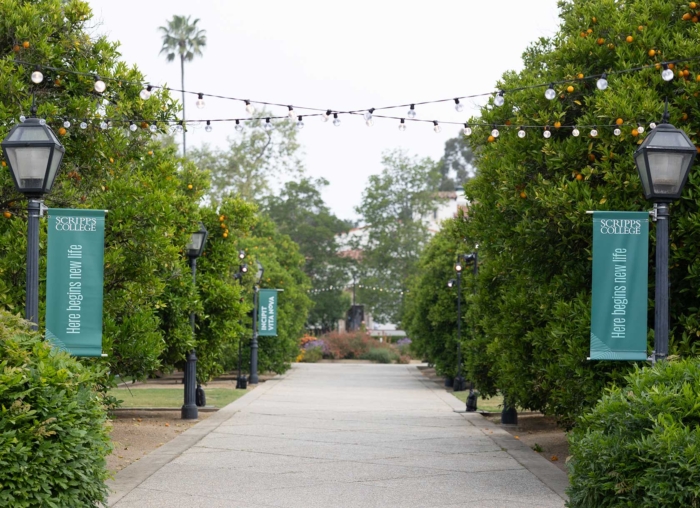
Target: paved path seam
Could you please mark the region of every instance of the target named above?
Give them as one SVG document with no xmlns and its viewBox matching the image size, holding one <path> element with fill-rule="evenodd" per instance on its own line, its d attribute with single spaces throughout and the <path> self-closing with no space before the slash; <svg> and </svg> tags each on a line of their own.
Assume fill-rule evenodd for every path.
<svg viewBox="0 0 700 508">
<path fill-rule="evenodd" d="M 133 490 L 164 466 L 192 447 L 230 418 L 234 414 L 255 401 L 278 384 L 284 378 L 278 377 L 264 383 L 252 390 L 206 419 L 198 423 L 172 440 L 130 465 L 118 472 L 113 479 L 107 482 L 110 492 L 108 503 L 109 507 L 113 506 Z"/>
</svg>

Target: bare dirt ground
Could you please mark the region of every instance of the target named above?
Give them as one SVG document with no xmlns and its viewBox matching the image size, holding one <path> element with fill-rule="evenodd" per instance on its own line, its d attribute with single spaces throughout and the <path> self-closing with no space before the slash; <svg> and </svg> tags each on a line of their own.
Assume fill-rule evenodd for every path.
<svg viewBox="0 0 700 508">
<path fill-rule="evenodd" d="M 156 412 L 140 411 L 124 411 L 112 415 L 112 440 L 114 447 L 112 454 L 107 457 L 107 466 L 109 470 L 115 473 L 171 440 L 200 421 L 214 414 L 199 412 L 199 420 L 182 420 L 180 416 L 180 409 L 171 411 Z"/>
</svg>

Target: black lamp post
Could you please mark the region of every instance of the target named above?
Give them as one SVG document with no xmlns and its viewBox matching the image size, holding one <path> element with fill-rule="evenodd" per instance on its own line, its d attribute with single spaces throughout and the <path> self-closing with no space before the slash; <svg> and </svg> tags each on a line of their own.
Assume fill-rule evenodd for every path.
<svg viewBox="0 0 700 508">
<path fill-rule="evenodd" d="M 41 200 L 51 189 L 59 169 L 65 150 L 51 129 L 46 125 L 45 120 L 32 117 L 13 127 L 1 144 L 4 157 L 7 161 L 16 189 L 28 197 L 26 298 L 26 319 L 33 323 L 32 328 L 38 330 L 39 264 L 39 219 L 41 212 Z"/>
<path fill-rule="evenodd" d="M 242 374 L 242 340 L 239 340 L 238 357 L 238 373 L 236 385 L 236 389 L 247 389 L 247 380 Z M 239 266 L 239 271 L 233 277 L 238 280 L 241 281 L 244 274 L 248 272 L 248 265 L 244 263 Z M 245 251 L 241 250 L 238 256 L 241 261 L 245 258 Z M 242 297 L 239 302 L 243 303 L 244 299 Z M 239 320 L 239 324 L 241 323 Z"/>
<path fill-rule="evenodd" d="M 697 152 L 696 148 L 685 133 L 668 123 L 668 111 L 667 106 L 662 121 L 648 136 L 634 154 L 635 161 L 642 184 L 645 198 L 654 203 L 653 220 L 657 222 L 656 231 L 656 272 L 655 295 L 655 345 L 652 361 L 663 360 L 668 356 L 669 330 L 669 278 L 668 274 L 669 256 L 669 206 L 671 201 L 679 199 Z"/>
<path fill-rule="evenodd" d="M 197 359 L 194 348 L 187 355 L 184 376 L 184 404 L 181 410 L 181 419 L 198 419 L 198 410 L 196 402 L 196 367 Z M 208 235 L 208 232 L 201 222 L 199 230 L 193 233 L 187 246 L 186 251 L 191 269 L 192 274 L 193 284 L 196 284 L 196 261 L 203 253 Z M 193 311 L 190 315 L 190 321 L 192 329 L 193 337 L 195 336 L 195 314 Z"/>
<path fill-rule="evenodd" d="M 461 279 L 463 268 L 461 261 L 462 255 L 458 255 L 457 263 L 455 265 L 455 270 L 457 274 L 456 284 L 457 286 L 457 335 L 457 374 L 454 379 L 453 384 L 453 391 L 464 391 L 466 383 L 462 373 L 461 339 Z M 448 286 L 451 287 L 450 282 L 448 282 Z"/>
<path fill-rule="evenodd" d="M 477 411 L 477 396 L 475 391 L 474 393 L 474 385 L 473 380 L 470 380 L 469 393 L 466 404 L 466 412 L 473 412 Z M 462 255 L 462 258 L 465 264 L 472 264 L 472 272 L 475 279 L 478 274 L 478 254 L 476 250 L 472 253 L 467 255 Z M 475 339 L 475 330 L 473 322 L 472 325 L 472 338 Z M 476 294 L 476 287 L 474 287 L 474 294 Z"/>
<path fill-rule="evenodd" d="M 258 374 L 258 339 L 257 316 L 258 298 L 259 284 L 261 283 L 264 272 L 264 268 L 260 261 L 256 261 L 258 269 L 255 276 L 254 295 L 254 302 L 252 321 L 253 319 L 252 328 L 253 331 L 251 345 L 251 361 L 249 382 L 256 385 L 259 381 Z"/>
</svg>

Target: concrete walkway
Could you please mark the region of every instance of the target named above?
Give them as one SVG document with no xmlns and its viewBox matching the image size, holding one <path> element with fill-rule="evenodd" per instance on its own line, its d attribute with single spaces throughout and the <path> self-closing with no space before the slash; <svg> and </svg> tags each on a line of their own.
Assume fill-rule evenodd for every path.
<svg viewBox="0 0 700 508">
<path fill-rule="evenodd" d="M 351 507 L 480 507 L 563 507 L 566 474 L 511 436 L 476 414 L 458 414 L 453 411 L 464 407 L 457 399 L 426 381 L 414 366 L 398 365 L 348 364 L 298 364 L 281 379 L 267 382 L 136 463 L 121 471 L 111 485 L 114 491 L 109 504 L 118 508 L 167 507 L 247 508 L 268 507 L 310 508 Z"/>
</svg>

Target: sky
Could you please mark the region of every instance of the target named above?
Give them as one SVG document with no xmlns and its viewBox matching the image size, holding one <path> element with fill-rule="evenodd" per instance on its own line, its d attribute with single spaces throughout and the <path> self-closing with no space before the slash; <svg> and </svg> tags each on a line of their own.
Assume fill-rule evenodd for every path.
<svg viewBox="0 0 700 508">
<path fill-rule="evenodd" d="M 206 31 L 207 43 L 203 56 L 185 65 L 185 90 L 300 106 L 337 110 L 355 110 L 449 98 L 492 91 L 503 72 L 522 69 L 521 54 L 532 41 L 555 34 L 558 24 L 556 0 L 531 0 L 513 3 L 495 3 L 472 0 L 371 0 L 338 1 L 320 0 L 261 0 L 238 2 L 227 0 L 89 0 L 99 24 L 96 31 L 121 42 L 122 59 L 139 67 L 150 83 L 180 88 L 180 63 L 168 63 L 159 52 L 162 40 L 158 28 L 174 15 L 192 15 Z M 330 183 L 322 195 L 337 216 L 354 221 L 369 175 L 381 173 L 383 152 L 400 148 L 418 157 L 440 158 L 446 140 L 459 134 L 459 126 L 445 126 L 436 134 L 431 123 L 409 124 L 405 132 L 399 132 L 397 120 L 376 119 L 373 127 L 367 127 L 361 117 L 343 117 L 340 127 L 309 117 L 299 135 L 308 176 L 326 178 Z M 244 103 L 207 99 L 205 109 L 195 109 L 196 96 L 187 96 L 187 120 L 244 117 Z M 466 122 L 476 112 L 484 99 L 464 101 L 464 112 L 457 113 L 452 102 L 416 107 L 419 119 Z M 228 137 L 236 134 L 231 123 L 218 123 L 209 134 L 202 127 L 188 130 L 187 147 L 204 144 L 224 148 Z M 275 114 L 287 114 L 287 108 L 276 108 Z M 405 116 L 404 108 L 396 110 L 398 116 Z"/>
</svg>

